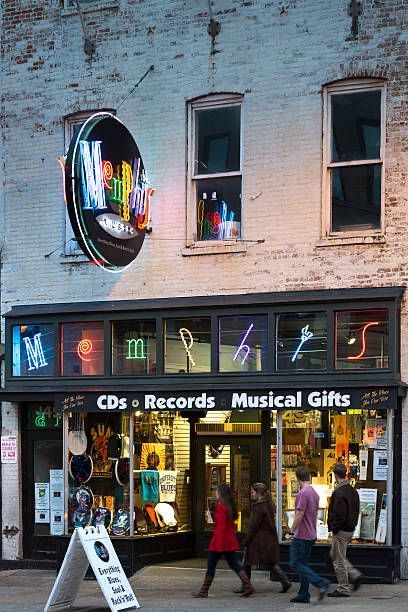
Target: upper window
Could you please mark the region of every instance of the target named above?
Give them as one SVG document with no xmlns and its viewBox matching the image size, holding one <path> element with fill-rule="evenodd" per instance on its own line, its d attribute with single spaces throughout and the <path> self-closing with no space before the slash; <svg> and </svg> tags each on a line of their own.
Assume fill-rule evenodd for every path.
<svg viewBox="0 0 408 612">
<path fill-rule="evenodd" d="M 385 90 L 383 83 L 358 81 L 350 83 L 337 84 L 327 88 L 326 107 L 325 153 L 326 181 L 325 196 L 327 200 L 327 209 L 331 211 L 326 224 L 327 233 L 380 230 L 382 218 L 384 121 L 383 103 Z"/>
<path fill-rule="evenodd" d="M 27 325 L 17 325 L 13 326 L 12 336 L 13 340 L 13 353 L 12 376 L 52 376 L 54 372 L 54 347 L 55 339 L 54 326 L 49 324 L 31 324 Z"/>
<path fill-rule="evenodd" d="M 61 356 L 61 375 L 66 376 L 92 376 L 103 375 L 104 371 L 104 326 L 103 322 L 89 322 L 87 323 L 66 323 L 61 326 L 61 342 L 60 346 Z"/>
<path fill-rule="evenodd" d="M 191 125 L 189 147 L 190 151 L 191 207 L 194 211 L 192 235 L 198 241 L 241 239 L 241 187 L 242 183 L 241 168 L 241 98 L 218 98 L 208 101 L 194 103 L 191 108 Z"/>
</svg>

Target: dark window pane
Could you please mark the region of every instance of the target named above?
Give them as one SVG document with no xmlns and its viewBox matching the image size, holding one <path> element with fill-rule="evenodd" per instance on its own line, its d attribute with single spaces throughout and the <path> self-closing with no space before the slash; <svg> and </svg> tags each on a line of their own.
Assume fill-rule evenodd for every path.
<svg viewBox="0 0 408 612">
<path fill-rule="evenodd" d="M 291 313 L 289 314 L 282 314 L 277 316 L 276 355 L 276 366 L 277 370 L 320 370 L 326 368 L 327 356 L 327 322 L 325 313 Z"/>
<path fill-rule="evenodd" d="M 332 177 L 332 231 L 343 231 L 347 229 L 375 229 L 380 228 L 381 220 L 381 164 L 335 168 L 331 169 Z"/>
<path fill-rule="evenodd" d="M 61 374 L 65 376 L 90 376 L 103 375 L 104 371 L 104 326 L 102 322 L 76 323 L 62 325 L 61 334 Z"/>
<path fill-rule="evenodd" d="M 13 363 L 12 372 L 13 376 L 52 376 L 54 368 L 54 327 L 51 325 L 34 325 L 29 325 L 13 326 Z"/>
<path fill-rule="evenodd" d="M 166 333 L 165 338 L 165 373 L 198 373 L 210 371 L 211 325 L 211 318 L 194 318 L 192 319 L 170 319 L 165 322 Z"/>
<path fill-rule="evenodd" d="M 156 326 L 155 321 L 126 321 L 114 322 L 112 328 L 112 374 L 148 374 L 155 373 L 156 369 Z"/>
<path fill-rule="evenodd" d="M 197 181 L 196 186 L 197 208 L 197 240 L 217 240 L 236 239 L 241 237 L 241 176 L 216 179 L 206 179 Z"/>
<path fill-rule="evenodd" d="M 364 311 L 346 311 L 337 313 L 336 322 L 336 368 L 347 369 L 371 369 L 388 368 L 388 310 L 366 310 Z"/>
<path fill-rule="evenodd" d="M 240 171 L 240 105 L 222 108 L 196 111 L 196 139 L 197 147 L 195 165 L 195 174 L 207 174 L 234 171 Z"/>
<path fill-rule="evenodd" d="M 267 317 L 262 315 L 258 316 L 235 316 L 221 317 L 219 320 L 219 372 L 237 371 L 242 372 L 261 371 L 266 369 L 267 343 Z"/>
<path fill-rule="evenodd" d="M 331 96 L 332 110 L 332 162 L 368 159 L 376 159 L 380 157 L 381 124 L 381 91 L 376 91 L 367 92 L 333 95 Z"/>
</svg>

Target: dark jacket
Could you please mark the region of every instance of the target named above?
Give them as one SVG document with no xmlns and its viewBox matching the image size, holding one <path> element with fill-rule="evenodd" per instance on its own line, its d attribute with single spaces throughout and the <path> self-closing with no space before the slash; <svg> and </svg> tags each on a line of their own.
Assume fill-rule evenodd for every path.
<svg viewBox="0 0 408 612">
<path fill-rule="evenodd" d="M 259 565 L 257 564 L 272 565 L 278 563 L 279 559 L 279 546 L 274 514 L 270 505 L 267 501 L 262 500 L 255 503 L 252 508 L 250 519 L 246 535 L 243 544 L 247 548 L 246 552 L 245 565 Z"/>
<path fill-rule="evenodd" d="M 328 528 L 333 534 L 337 534 L 340 530 L 348 532 L 353 532 L 357 524 L 360 510 L 360 505 L 359 496 L 356 489 L 349 484 L 347 480 L 337 486 L 333 492 L 330 501 L 328 512 Z"/>
</svg>

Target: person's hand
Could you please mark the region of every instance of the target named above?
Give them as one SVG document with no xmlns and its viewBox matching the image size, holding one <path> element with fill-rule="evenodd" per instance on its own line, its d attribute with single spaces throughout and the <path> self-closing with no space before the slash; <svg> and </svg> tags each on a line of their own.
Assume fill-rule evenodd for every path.
<svg viewBox="0 0 408 612">
<path fill-rule="evenodd" d="M 285 535 L 285 539 L 288 540 L 293 540 L 294 538 L 294 534 L 292 533 L 288 533 Z"/>
</svg>

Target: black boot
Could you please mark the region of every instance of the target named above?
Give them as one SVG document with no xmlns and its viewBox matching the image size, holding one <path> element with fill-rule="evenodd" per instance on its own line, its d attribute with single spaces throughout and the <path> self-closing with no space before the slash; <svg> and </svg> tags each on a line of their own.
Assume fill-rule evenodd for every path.
<svg viewBox="0 0 408 612">
<path fill-rule="evenodd" d="M 243 570 L 242 570 L 238 572 L 237 573 L 240 578 L 242 583 L 243 591 L 241 595 L 241 597 L 248 597 L 256 592 L 250 581 L 245 571 Z"/>
<path fill-rule="evenodd" d="M 289 580 L 286 575 L 283 571 L 278 564 L 275 564 L 272 569 L 272 571 L 281 583 L 282 587 L 282 589 L 278 592 L 281 593 L 285 593 L 291 588 L 292 584 Z"/>
<path fill-rule="evenodd" d="M 208 596 L 208 592 L 211 585 L 214 577 L 207 574 L 206 573 L 204 580 L 204 581 L 199 591 L 197 592 L 192 593 L 192 597 L 197 598 L 207 598 Z"/>
</svg>

